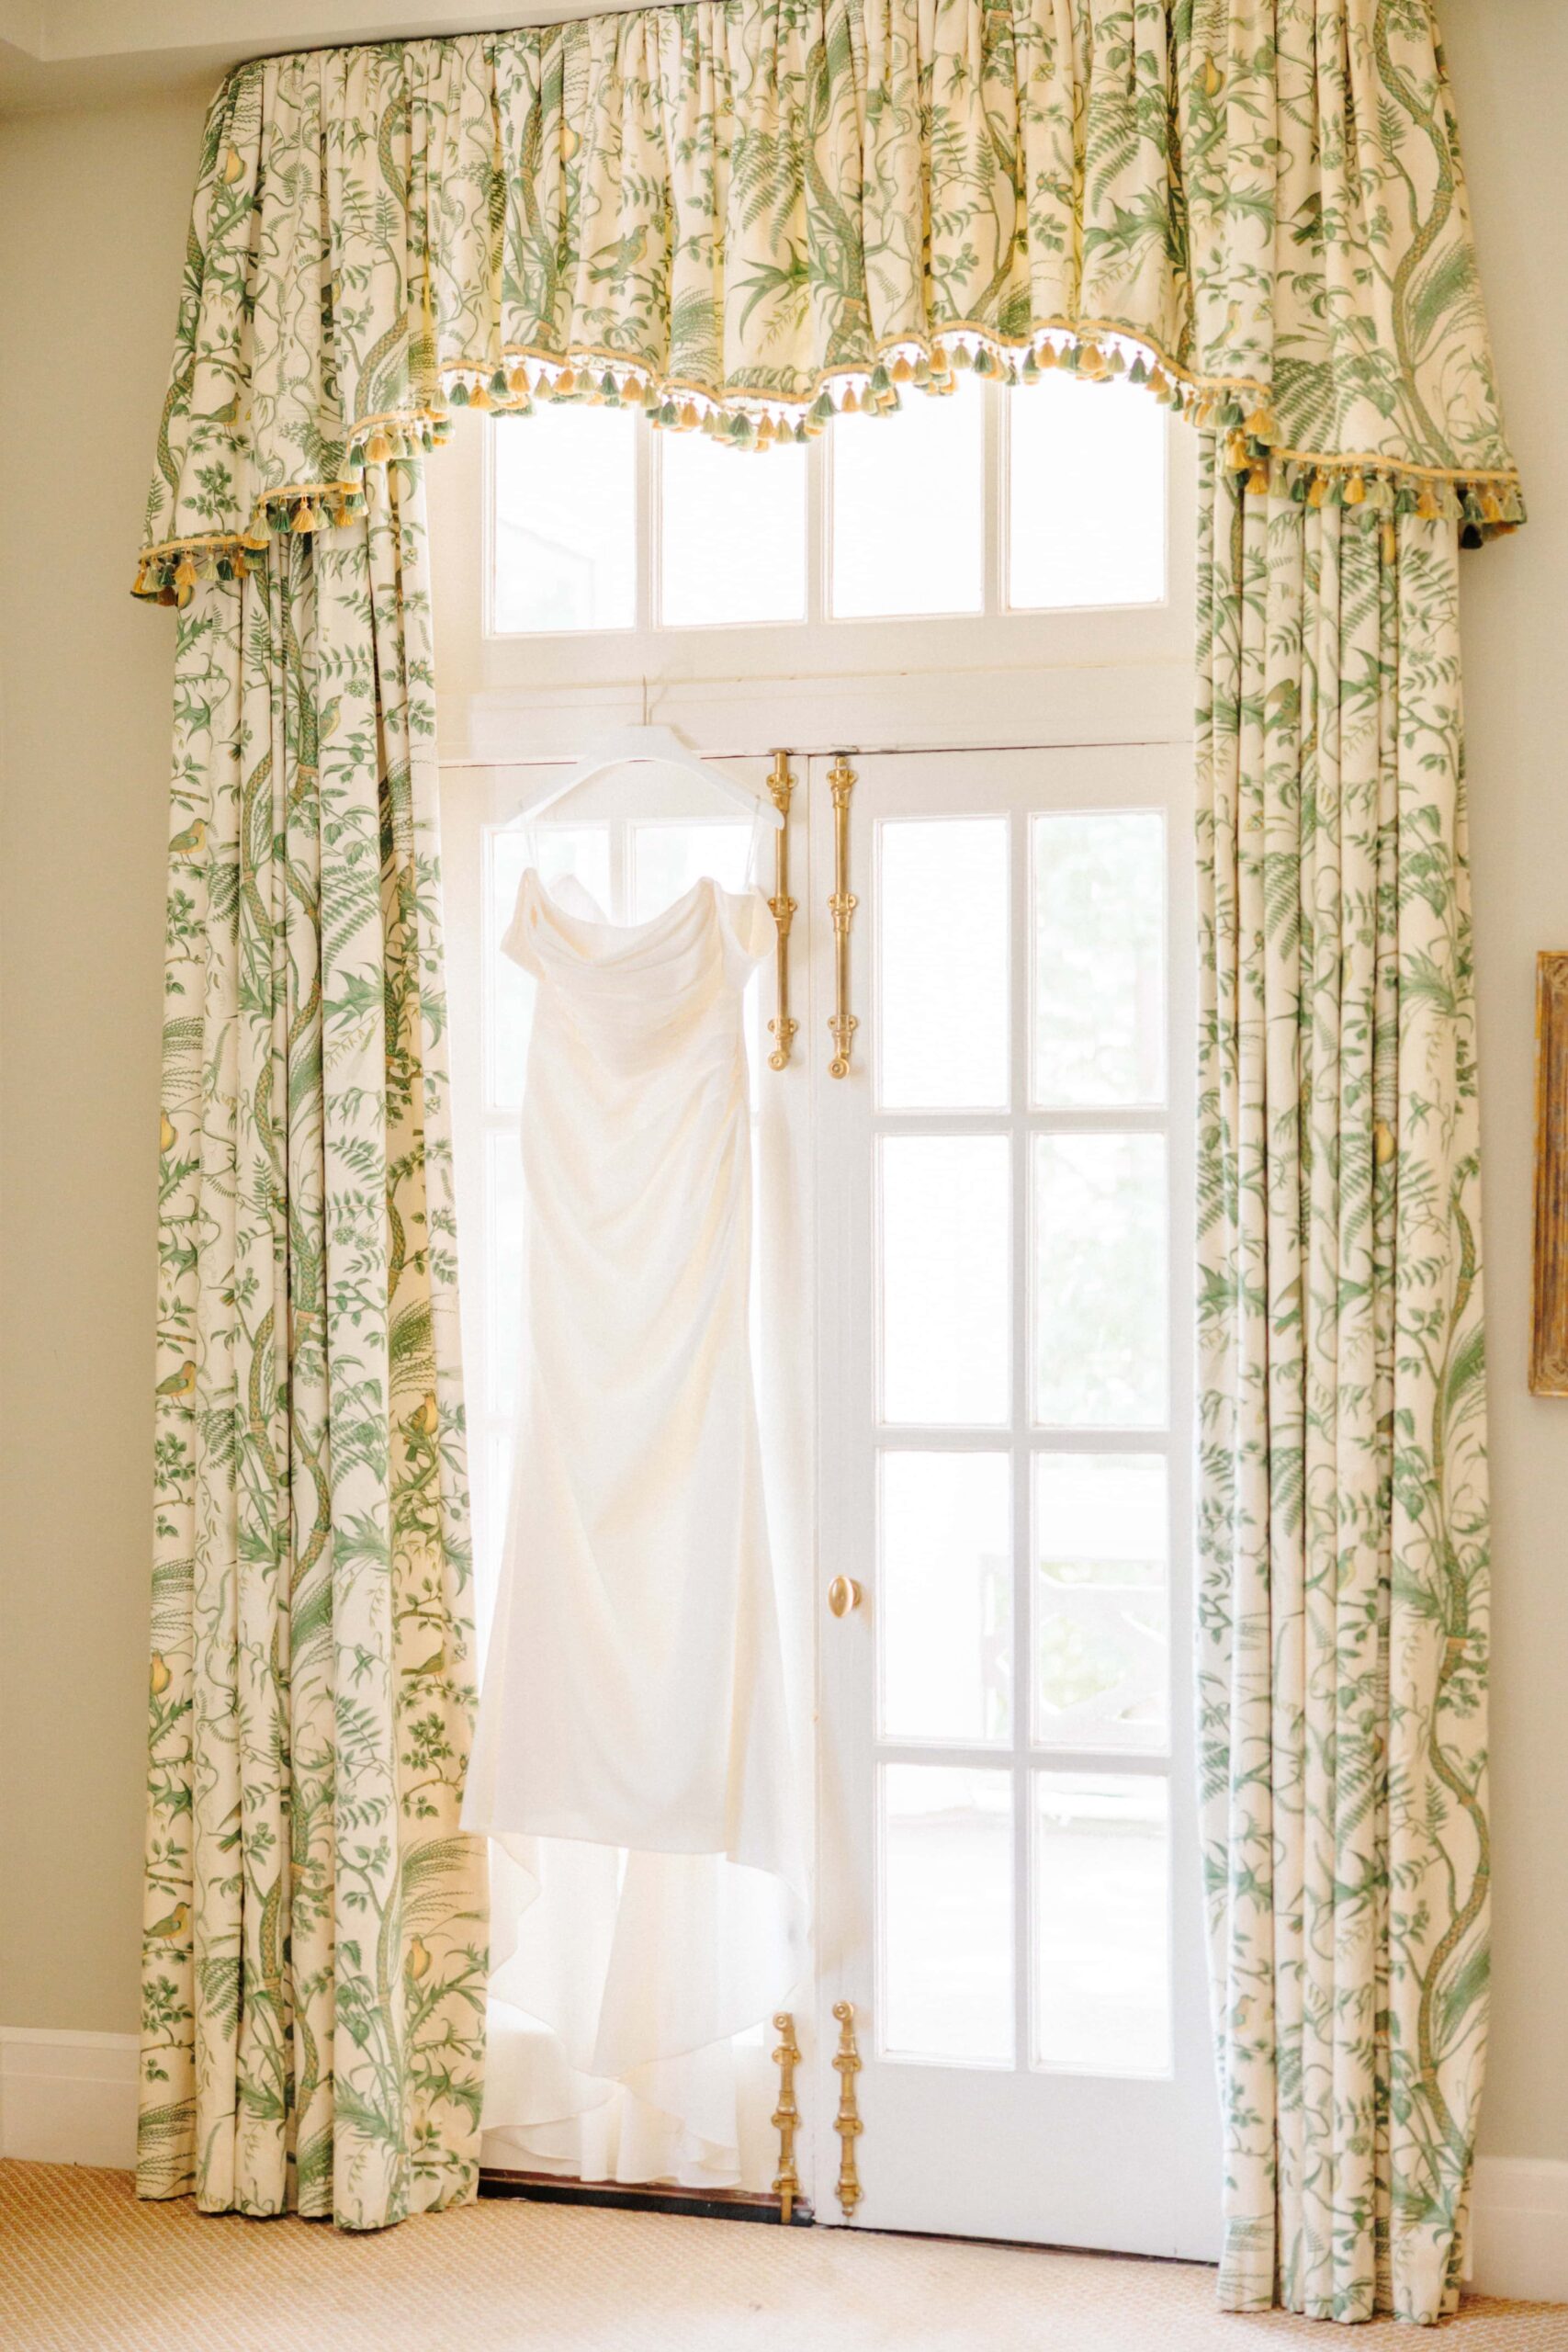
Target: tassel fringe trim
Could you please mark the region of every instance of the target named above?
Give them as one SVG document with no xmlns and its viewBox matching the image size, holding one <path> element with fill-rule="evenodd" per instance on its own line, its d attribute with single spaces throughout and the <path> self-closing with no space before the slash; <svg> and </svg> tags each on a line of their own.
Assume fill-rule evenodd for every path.
<svg viewBox="0 0 1568 2352">
<path fill-rule="evenodd" d="M 1281 496 L 1310 505 L 1366 505 L 1371 513 L 1456 521 L 1467 547 L 1508 533 L 1526 519 L 1517 478 L 1512 471 L 1472 475 L 1400 465 L 1376 457 L 1305 452 L 1282 447 L 1265 387 L 1253 382 L 1196 379 L 1150 345 L 1118 327 L 1062 322 L 1038 330 L 1025 345 L 1009 345 L 967 323 L 943 329 L 928 343 L 911 339 L 890 344 L 872 367 L 830 370 L 806 399 L 736 390 L 720 398 L 702 388 L 657 379 L 622 357 L 596 353 L 510 353 L 497 368 L 460 364 L 445 370 L 441 405 L 357 419 L 346 438 L 344 478 L 268 491 L 258 503 L 246 533 L 201 535 L 163 542 L 142 551 L 133 594 L 162 604 L 186 605 L 198 579 L 242 580 L 275 536 L 344 525 L 364 513 L 384 469 L 436 448 L 451 435 L 451 411 L 463 408 L 526 416 L 541 400 L 644 409 L 657 429 L 702 432 L 725 446 L 748 452 L 818 437 L 836 414 L 894 413 L 906 390 L 951 395 L 960 371 L 1017 387 L 1057 368 L 1094 381 L 1125 380 L 1146 390 L 1196 427 L 1224 436 L 1224 461 L 1248 494 Z"/>
</svg>

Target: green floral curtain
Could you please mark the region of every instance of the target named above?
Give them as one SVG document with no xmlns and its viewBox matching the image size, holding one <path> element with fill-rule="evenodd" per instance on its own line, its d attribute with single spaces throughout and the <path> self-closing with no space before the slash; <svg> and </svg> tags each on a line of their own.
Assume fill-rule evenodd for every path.
<svg viewBox="0 0 1568 2352">
<path fill-rule="evenodd" d="M 270 2211 L 287 2198 L 368 2224 L 471 2186 L 484 1942 L 472 1859 L 451 1833 L 466 1732 L 469 1641 L 441 1040 L 427 637 L 414 467 L 462 406 L 526 412 L 541 399 L 626 405 L 750 451 L 951 386 L 956 368 L 1024 384 L 1053 367 L 1145 384 L 1206 435 L 1200 665 L 1205 1005 L 1201 1102 L 1201 1760 L 1226 2155 L 1226 2301 L 1433 2320 L 1453 2301 L 1462 2243 L 1485 2019 L 1484 1502 L 1472 1049 L 1454 595 L 1456 553 L 1523 518 L 1487 345 L 1450 93 L 1426 0 L 703 0 L 538 29 L 291 55 L 237 67 L 209 112 L 136 590 L 182 609 L 173 855 L 144 2185 Z"/>
<path fill-rule="evenodd" d="M 1200 657 L 1201 1053 L 1199 1102 L 1201 1779 L 1227 2163 L 1222 2295 L 1230 2307 L 1432 2321 L 1456 2303 L 1485 2037 L 1489 1855 L 1485 1811 L 1487 1536 L 1475 1044 L 1459 686 L 1457 552 L 1452 526 L 1248 496 L 1217 464 L 1206 444 Z"/>
<path fill-rule="evenodd" d="M 1483 535 L 1519 517 L 1517 482 L 1501 429 L 1446 85 L 1424 0 L 701 0 L 519 32 L 296 54 L 236 68 L 211 108 L 197 189 L 182 311 L 147 518 L 140 592 L 174 598 L 282 524 L 309 528 L 355 511 L 367 471 L 445 433 L 453 404 L 525 409 L 542 396 L 638 402 L 663 426 L 704 427 L 742 448 L 820 430 L 836 408 L 893 409 L 906 389 L 942 390 L 955 351 L 995 375 L 1066 364 L 1092 375 L 1126 372 L 1226 434 L 1229 464 L 1273 471 L 1292 491 L 1446 514 Z"/>
<path fill-rule="evenodd" d="M 392 469 L 368 518 L 338 534 L 279 537 L 245 579 L 200 583 L 179 618 L 166 950 L 153 1640 L 139 2188 L 145 2196 L 194 2192 L 206 2210 L 332 2214 L 344 2227 L 373 2227 L 473 2193 L 487 1956 L 482 1849 L 456 1831 L 474 1693 L 442 983 L 430 628 L 422 487 L 412 466 Z"/>
</svg>

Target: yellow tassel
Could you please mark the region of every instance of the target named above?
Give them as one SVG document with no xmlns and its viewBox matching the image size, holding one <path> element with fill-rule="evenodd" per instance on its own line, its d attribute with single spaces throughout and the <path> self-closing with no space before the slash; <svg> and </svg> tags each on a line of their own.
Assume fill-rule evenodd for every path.
<svg viewBox="0 0 1568 2352">
<path fill-rule="evenodd" d="M 1434 487 L 1429 483 L 1424 483 L 1419 493 L 1416 511 L 1418 517 L 1424 520 L 1438 519 L 1441 510 Z"/>
<path fill-rule="evenodd" d="M 252 568 L 243 548 L 235 548 L 232 560 L 232 569 L 237 579 L 243 580 L 249 577 Z"/>
<path fill-rule="evenodd" d="M 913 379 L 914 368 L 912 364 L 906 355 L 900 354 L 894 361 L 891 370 L 891 379 L 897 384 L 906 384 Z"/>
<path fill-rule="evenodd" d="M 315 514 L 308 503 L 302 502 L 295 508 L 289 527 L 294 534 L 306 534 L 315 529 Z"/>
<path fill-rule="evenodd" d="M 1502 504 L 1495 492 L 1490 489 L 1483 492 L 1482 498 L 1483 514 L 1487 522 L 1495 524 L 1503 520 Z"/>
<path fill-rule="evenodd" d="M 1228 435 L 1225 447 L 1225 462 L 1228 469 L 1236 472 L 1247 470 L 1251 462 L 1245 435 L 1239 429 Z"/>
<path fill-rule="evenodd" d="M 1098 345 L 1087 344 L 1082 346 L 1078 373 L 1090 380 L 1101 380 L 1107 373 L 1105 356 Z"/>
<path fill-rule="evenodd" d="M 1358 504 L 1364 502 L 1367 494 L 1365 481 L 1359 471 L 1354 471 L 1350 476 L 1344 492 L 1344 503 L 1348 505 Z"/>
<path fill-rule="evenodd" d="M 1275 434 L 1274 421 L 1267 410 L 1260 406 L 1246 418 L 1242 430 L 1251 437 L 1271 442 Z"/>
<path fill-rule="evenodd" d="M 562 397 L 569 395 L 575 390 L 576 382 L 575 371 L 570 365 L 566 365 L 557 376 L 552 389 L 555 395 Z"/>
<path fill-rule="evenodd" d="M 840 413 L 843 414 L 852 414 L 858 413 L 861 403 L 852 383 L 846 383 L 840 404 Z"/>
<path fill-rule="evenodd" d="M 1043 369 L 1054 368 L 1059 366 L 1059 356 L 1055 344 L 1048 338 L 1041 346 L 1036 355 L 1037 365 Z"/>
<path fill-rule="evenodd" d="M 689 401 L 682 406 L 679 416 L 679 426 L 684 430 L 694 430 L 697 428 L 701 421 L 698 411 L 694 403 Z"/>
<path fill-rule="evenodd" d="M 519 364 L 509 372 L 507 379 L 509 391 L 516 397 L 526 398 L 530 390 L 529 379 L 525 368 Z"/>
<path fill-rule="evenodd" d="M 367 464 L 382 464 L 389 458 L 392 453 L 390 441 L 385 432 L 378 428 L 370 436 L 365 447 L 365 457 Z"/>
<path fill-rule="evenodd" d="M 1307 504 L 1314 508 L 1321 508 L 1324 504 L 1326 487 L 1325 478 L 1319 471 L 1314 475 L 1307 495 Z"/>
<path fill-rule="evenodd" d="M 1255 494 L 1266 492 L 1269 486 L 1269 466 L 1264 462 L 1259 461 L 1253 465 L 1247 478 L 1247 487 L 1248 492 Z"/>
<path fill-rule="evenodd" d="M 176 587 L 187 589 L 195 585 L 197 576 L 197 567 L 192 554 L 187 550 L 182 554 L 176 566 L 174 577 Z"/>
<path fill-rule="evenodd" d="M 758 422 L 754 444 L 759 450 L 769 447 L 774 438 L 774 425 L 771 416 L 764 414 Z"/>
<path fill-rule="evenodd" d="M 147 586 L 149 565 L 145 558 L 140 561 L 133 592 L 137 595 L 144 595 Z"/>
<path fill-rule="evenodd" d="M 1157 365 L 1150 371 L 1147 381 L 1147 389 L 1157 401 L 1168 401 L 1170 395 L 1171 386 L 1162 368 Z"/>
<path fill-rule="evenodd" d="M 636 406 L 645 406 L 649 396 L 649 389 L 645 379 L 636 376 L 630 376 L 621 385 L 621 396 L 624 401 Z"/>
<path fill-rule="evenodd" d="M 484 410 L 491 406 L 491 398 L 487 387 L 481 382 L 477 382 L 470 387 L 468 393 L 468 407 Z"/>
</svg>

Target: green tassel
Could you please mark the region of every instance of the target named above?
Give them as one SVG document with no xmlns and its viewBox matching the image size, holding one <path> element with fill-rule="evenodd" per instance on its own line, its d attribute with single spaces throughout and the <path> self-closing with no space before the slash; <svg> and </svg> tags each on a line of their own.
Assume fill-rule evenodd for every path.
<svg viewBox="0 0 1568 2352">
<path fill-rule="evenodd" d="M 892 391 L 891 379 L 885 365 L 880 363 L 874 368 L 870 380 L 870 391 L 879 399 Z"/>
<path fill-rule="evenodd" d="M 505 369 L 498 365 L 490 380 L 490 391 L 493 399 L 504 400 L 510 397 L 510 389 Z"/>
<path fill-rule="evenodd" d="M 998 372 L 996 360 L 989 349 L 983 345 L 976 353 L 973 362 L 973 371 L 977 378 L 987 379 L 992 378 Z"/>
<path fill-rule="evenodd" d="M 1131 384 L 1142 386 L 1148 381 L 1148 371 L 1141 352 L 1135 354 L 1128 371 L 1128 379 Z"/>
<path fill-rule="evenodd" d="M 457 407 L 468 407 L 469 400 L 468 384 L 461 379 L 457 379 L 450 388 L 449 398 L 452 405 Z"/>
<path fill-rule="evenodd" d="M 822 424 L 830 422 L 834 414 L 833 404 L 825 388 L 818 395 L 808 413 L 811 419 Z"/>
</svg>

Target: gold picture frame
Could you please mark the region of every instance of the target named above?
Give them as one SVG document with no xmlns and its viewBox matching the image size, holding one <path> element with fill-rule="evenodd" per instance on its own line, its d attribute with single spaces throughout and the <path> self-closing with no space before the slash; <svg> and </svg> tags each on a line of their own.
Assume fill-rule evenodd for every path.
<svg viewBox="0 0 1568 2352">
<path fill-rule="evenodd" d="M 1541 952 L 1537 958 L 1536 1020 L 1536 1122 L 1532 1319 L 1529 1385 L 1532 1394 L 1568 1397 L 1568 952 Z"/>
</svg>

